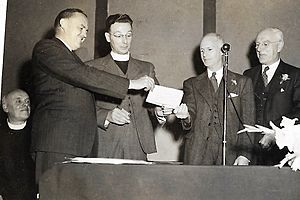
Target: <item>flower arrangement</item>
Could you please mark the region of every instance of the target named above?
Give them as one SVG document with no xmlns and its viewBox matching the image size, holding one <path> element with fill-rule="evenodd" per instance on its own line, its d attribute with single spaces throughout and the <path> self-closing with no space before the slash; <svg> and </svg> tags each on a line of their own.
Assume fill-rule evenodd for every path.
<svg viewBox="0 0 300 200">
<path fill-rule="evenodd" d="M 295 171 L 300 170 L 300 124 L 296 125 L 295 126 L 295 122 L 299 119 L 298 118 L 290 119 L 284 116 L 283 115 L 280 125 L 283 128 L 280 128 L 275 125 L 270 120 L 270 125 L 272 129 L 262 126 L 258 125 L 253 126 L 245 124 L 244 125 L 244 129 L 237 132 L 237 134 L 240 134 L 247 131 L 248 132 L 254 132 L 263 134 L 267 134 L 275 138 L 276 145 L 281 149 L 285 147 L 287 147 L 289 151 L 286 155 L 284 159 L 280 161 L 280 163 L 274 166 L 281 168 L 287 163 L 291 168 L 291 169 Z"/>
<path fill-rule="evenodd" d="M 274 131 L 276 143 L 280 150 L 286 146 L 290 152 L 286 154 L 286 155 L 284 159 L 280 161 L 280 163 L 276 166 L 280 168 L 284 166 L 285 163 L 288 163 L 294 171 L 299 170 L 300 170 L 300 123 L 299 125 L 295 125 L 295 123 L 298 119 L 297 118 L 293 119 L 289 119 L 289 118 L 283 116 L 282 119 L 280 126 L 284 128 L 280 128 L 276 126 L 271 122 L 270 123 L 271 126 Z"/>
</svg>

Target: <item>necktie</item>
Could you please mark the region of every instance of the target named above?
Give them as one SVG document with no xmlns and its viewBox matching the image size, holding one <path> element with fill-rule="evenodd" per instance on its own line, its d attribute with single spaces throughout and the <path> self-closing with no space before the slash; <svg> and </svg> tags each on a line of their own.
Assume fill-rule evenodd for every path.
<svg viewBox="0 0 300 200">
<path fill-rule="evenodd" d="M 265 87 L 268 85 L 268 77 L 266 72 L 270 69 L 269 68 L 267 65 L 264 69 L 263 73 L 262 74 L 263 79 Z"/>
<path fill-rule="evenodd" d="M 216 72 L 213 72 L 211 78 L 210 79 L 213 86 L 215 93 L 218 89 L 218 85 L 216 77 Z"/>
</svg>

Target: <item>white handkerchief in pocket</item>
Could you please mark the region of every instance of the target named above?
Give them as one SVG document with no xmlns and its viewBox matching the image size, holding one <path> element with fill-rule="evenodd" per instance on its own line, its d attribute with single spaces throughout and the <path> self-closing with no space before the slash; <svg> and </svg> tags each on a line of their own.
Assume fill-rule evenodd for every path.
<svg viewBox="0 0 300 200">
<path fill-rule="evenodd" d="M 229 98 L 239 97 L 238 96 L 238 94 L 234 93 L 230 93 L 228 97 Z"/>
</svg>

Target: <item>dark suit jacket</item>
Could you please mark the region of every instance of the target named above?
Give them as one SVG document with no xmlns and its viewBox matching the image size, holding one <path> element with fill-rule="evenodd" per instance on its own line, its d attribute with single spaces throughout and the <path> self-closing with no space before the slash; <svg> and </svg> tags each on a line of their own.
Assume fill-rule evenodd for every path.
<svg viewBox="0 0 300 200">
<path fill-rule="evenodd" d="M 33 75 L 33 93 L 35 109 L 33 114 L 32 133 L 33 141 L 32 145 L 33 151 L 38 151 L 55 152 L 69 154 L 77 156 L 85 156 L 90 153 L 93 145 L 97 129 L 96 119 L 95 102 L 93 92 L 113 96 L 117 98 L 123 98 L 127 93 L 129 82 L 127 79 L 101 71 L 86 65 L 57 38 L 49 40 L 43 40 L 37 43 L 33 51 L 32 63 Z"/>
<path fill-rule="evenodd" d="M 296 117 L 300 119 L 300 71 L 299 69 L 281 61 L 273 77 L 268 85 L 268 91 L 264 92 L 260 84 L 262 80 L 261 70 L 261 65 L 252 68 L 245 71 L 244 74 L 252 79 L 255 97 L 256 106 L 256 110 L 257 116 L 261 114 L 262 118 L 257 118 L 256 123 L 270 128 L 269 122 L 273 121 L 278 127 L 282 119 L 282 115 L 290 118 L 294 118 Z M 279 152 L 277 146 L 274 146 L 274 151 L 264 152 L 266 154 L 262 160 L 258 161 L 258 164 L 265 164 L 270 165 L 277 164 L 284 156 L 286 152 Z M 257 133 L 256 143 L 264 136 L 258 134 Z M 284 74 L 288 75 L 288 80 L 284 81 L 282 77 L 283 73 Z M 258 153 L 264 150 L 260 149 Z M 262 93 L 265 95 L 262 98 Z M 268 162 L 267 159 L 272 159 Z"/>
<path fill-rule="evenodd" d="M 191 129 L 189 133 L 186 136 L 184 163 L 198 165 L 207 164 L 211 165 L 212 163 L 206 159 L 205 153 L 208 139 L 212 131 L 212 126 L 214 126 L 213 118 L 218 118 L 219 128 L 216 128 L 213 134 L 217 134 L 220 139 L 219 144 L 214 147 L 217 148 L 222 148 L 223 124 L 223 92 L 224 84 L 222 80 L 216 95 L 217 95 L 217 116 L 214 112 L 214 100 L 210 90 L 211 84 L 206 70 L 206 72 L 196 77 L 190 78 L 183 83 L 184 97 L 183 101 L 187 104 L 191 118 L 191 124 L 189 125 L 182 123 L 185 129 Z M 243 134 L 237 135 L 237 132 L 243 128 L 243 124 L 254 124 L 255 117 L 253 92 L 251 80 L 248 78 L 232 72 L 228 70 L 228 85 L 227 89 L 229 93 L 234 94 L 232 97 L 227 99 L 227 108 L 226 159 L 226 164 L 232 165 L 237 157 L 242 154 L 251 160 L 252 147 L 251 135 Z M 240 116 L 241 122 L 239 119 Z"/>
<path fill-rule="evenodd" d="M 35 199 L 36 195 L 35 182 L 35 178 L 34 163 L 29 152 L 30 148 L 30 125 L 29 120 L 24 128 L 20 130 L 9 129 L 6 119 L 0 122 L 0 193 L 3 197 L 3 199 L 26 200 L 31 200 Z"/>
<path fill-rule="evenodd" d="M 149 104 L 145 103 L 145 99 L 148 93 L 140 89 L 140 91 L 132 91 L 128 92 L 127 96 L 129 100 L 132 107 L 131 118 L 133 127 L 137 133 L 140 144 L 142 148 L 145 153 L 151 153 L 156 152 L 155 140 L 154 135 L 153 128 L 149 117 L 148 110 L 151 106 Z M 123 102 L 112 97 L 104 96 L 99 96 L 96 99 L 96 105 L 98 125 L 98 131 L 103 134 L 118 133 L 122 134 L 122 126 L 110 124 L 108 128 L 104 128 L 104 123 L 107 115 L 109 111 L 115 108 Z M 128 65 L 127 76 L 128 79 L 137 79 L 145 75 L 147 75 L 155 79 L 157 85 L 158 82 L 156 78 L 153 64 L 151 63 L 135 59 L 130 57 Z M 112 58 L 110 54 L 106 55 L 108 56 L 94 60 L 88 62 L 87 64 L 95 67 L 98 69 L 103 70 L 116 75 L 125 76 Z"/>
</svg>

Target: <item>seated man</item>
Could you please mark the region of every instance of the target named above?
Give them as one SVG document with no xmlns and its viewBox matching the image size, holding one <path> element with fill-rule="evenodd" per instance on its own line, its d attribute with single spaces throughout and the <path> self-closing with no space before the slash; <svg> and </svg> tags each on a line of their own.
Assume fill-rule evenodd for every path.
<svg viewBox="0 0 300 200">
<path fill-rule="evenodd" d="M 35 199 L 36 194 L 35 187 L 34 164 L 29 152 L 30 142 L 30 126 L 27 120 L 30 115 L 30 102 L 28 94 L 22 90 L 18 89 L 10 92 L 2 98 L 2 107 L 8 118 L 2 121 L 0 125 L 0 179 L 1 177 L 0 193 L 4 199 L 23 200 L 30 200 Z"/>
<path fill-rule="evenodd" d="M 218 34 L 210 33 L 203 37 L 200 46 L 201 57 L 204 64 L 207 68 L 207 71 L 196 77 L 184 81 L 183 86 L 184 93 L 183 102 L 175 113 L 176 117 L 181 119 L 182 123 L 184 129 L 189 131 L 186 136 L 184 158 L 184 164 L 201 165 L 219 165 L 223 164 L 223 114 L 224 90 L 223 67 L 222 58 L 223 54 L 221 48 L 224 43 L 222 39 Z M 252 135 L 245 133 L 237 135 L 237 132 L 243 128 L 243 124 L 248 124 L 253 125 L 255 117 L 253 89 L 252 88 L 251 79 L 228 70 L 227 94 L 228 96 L 227 108 L 226 155 L 226 165 L 247 165 L 251 159 L 253 148 L 253 140 Z"/>
</svg>

